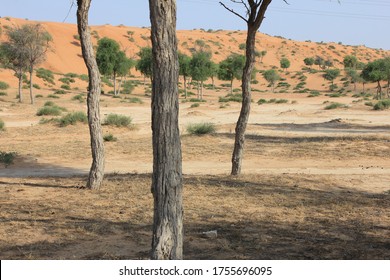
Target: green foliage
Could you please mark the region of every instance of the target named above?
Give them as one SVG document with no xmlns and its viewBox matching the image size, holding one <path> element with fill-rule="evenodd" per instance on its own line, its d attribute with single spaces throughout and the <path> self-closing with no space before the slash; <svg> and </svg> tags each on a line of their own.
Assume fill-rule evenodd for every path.
<svg viewBox="0 0 390 280">
<path fill-rule="evenodd" d="M 8 94 L 6 92 L 0 91 L 0 96 L 7 96 Z"/>
<path fill-rule="evenodd" d="M 36 115 L 39 116 L 57 116 L 61 115 L 62 112 L 59 107 L 55 106 L 44 106 L 37 111 Z"/>
<path fill-rule="evenodd" d="M 305 65 L 309 66 L 310 68 L 314 63 L 315 59 L 311 57 L 307 57 L 309 58 L 305 58 L 304 61 Z"/>
<path fill-rule="evenodd" d="M 191 75 L 191 69 L 190 67 L 191 57 L 189 57 L 189 56 L 179 52 L 178 57 L 179 55 L 179 74 L 182 76 L 187 77 Z"/>
<path fill-rule="evenodd" d="M 131 117 L 126 116 L 117 114 L 111 113 L 106 118 L 104 122 L 105 125 L 107 125 L 121 127 L 128 127 L 131 125 L 132 121 Z"/>
<path fill-rule="evenodd" d="M 58 89 L 54 91 L 54 95 L 55 94 L 61 95 L 66 94 L 66 91 Z"/>
<path fill-rule="evenodd" d="M 239 49 L 241 50 L 245 50 L 246 48 L 246 43 L 242 43 L 240 44 L 239 45 Z"/>
<path fill-rule="evenodd" d="M 287 58 L 282 58 L 280 61 L 280 66 L 281 68 L 286 70 L 286 69 L 290 67 L 291 63 L 290 62 Z"/>
<path fill-rule="evenodd" d="M 323 75 L 324 80 L 325 79 L 333 82 L 333 80 L 337 78 L 340 74 L 340 70 L 338 69 L 327 69 Z"/>
<path fill-rule="evenodd" d="M 89 76 L 85 74 L 82 74 L 78 77 L 83 81 L 87 81 L 88 83 L 89 79 Z"/>
<path fill-rule="evenodd" d="M 135 87 L 134 83 L 132 82 L 134 81 L 127 80 L 129 81 L 125 81 L 122 85 L 123 88 L 122 91 L 123 94 L 131 94 L 133 91 Z"/>
<path fill-rule="evenodd" d="M 330 110 L 340 108 L 347 108 L 348 106 L 344 104 L 336 102 L 334 102 L 328 105 L 323 109 L 328 110 Z"/>
<path fill-rule="evenodd" d="M 62 84 L 61 87 L 62 89 L 69 90 L 71 89 L 69 85 L 67 84 Z"/>
<path fill-rule="evenodd" d="M 218 75 L 218 79 L 226 81 L 231 81 L 231 82 L 235 79 L 240 79 L 242 75 L 245 62 L 246 59 L 244 55 L 234 54 L 232 54 L 227 58 L 219 63 Z"/>
<path fill-rule="evenodd" d="M 194 103 L 192 104 L 191 104 L 190 108 L 196 108 L 200 106 L 200 104 L 198 103 Z"/>
<path fill-rule="evenodd" d="M 273 88 L 274 91 L 274 85 L 276 81 L 280 80 L 280 77 L 275 69 L 271 69 L 263 72 L 263 76 L 266 80 L 266 81 L 270 83 L 270 84 Z"/>
<path fill-rule="evenodd" d="M 108 133 L 104 135 L 103 136 L 103 140 L 106 142 L 113 142 L 117 141 L 117 139 L 112 133 Z"/>
<path fill-rule="evenodd" d="M 240 102 L 241 104 L 242 100 L 242 95 L 241 93 L 237 93 L 235 94 L 228 94 L 224 97 L 219 97 L 219 102 L 231 102 L 229 101 L 236 102 Z"/>
<path fill-rule="evenodd" d="M 73 95 L 72 100 L 78 100 L 79 102 L 83 102 L 84 100 L 84 95 L 80 94 L 74 96 Z"/>
<path fill-rule="evenodd" d="M 64 127 L 70 125 L 74 125 L 79 122 L 83 123 L 87 123 L 88 121 L 87 115 L 83 112 L 80 111 L 78 112 L 69 113 L 58 120 L 59 125 L 62 127 Z"/>
<path fill-rule="evenodd" d="M 265 99 L 259 99 L 257 103 L 258 104 L 260 105 L 263 104 L 267 103 L 267 100 Z"/>
<path fill-rule="evenodd" d="M 54 76 L 53 72 L 47 69 L 41 68 L 40 68 L 36 70 L 36 76 L 49 83 L 53 85 L 55 84 L 54 77 Z"/>
<path fill-rule="evenodd" d="M 7 90 L 9 88 L 9 84 L 5 82 L 1 81 L 0 82 L 0 90 Z"/>
<path fill-rule="evenodd" d="M 310 97 L 316 97 L 321 95 L 319 91 L 311 91 L 309 95 L 307 96 Z"/>
<path fill-rule="evenodd" d="M 46 97 L 50 98 L 57 99 L 61 98 L 57 95 L 53 94 L 50 94 Z"/>
<path fill-rule="evenodd" d="M 194 53 L 190 62 L 191 74 L 193 80 L 198 81 L 204 81 L 211 77 L 212 72 L 211 53 L 200 51 L 202 52 L 198 52 Z"/>
<path fill-rule="evenodd" d="M 375 110 L 382 110 L 389 109 L 390 107 L 390 99 L 385 99 L 383 100 L 382 100 L 376 103 L 373 108 Z"/>
<path fill-rule="evenodd" d="M 57 80 L 59 80 L 59 81 L 65 84 L 69 85 L 70 83 L 74 83 L 75 81 L 73 78 L 69 77 L 63 77 Z"/>
<path fill-rule="evenodd" d="M 192 135 L 200 135 L 211 134 L 216 132 L 216 128 L 214 124 L 212 123 L 198 123 L 196 124 L 189 124 L 186 128 L 187 132 Z"/>
<path fill-rule="evenodd" d="M 1 118 L 0 120 L 0 131 L 5 130 L 5 124 L 3 120 Z"/>
<path fill-rule="evenodd" d="M 137 63 L 136 65 L 136 69 L 141 72 L 144 76 L 149 77 L 151 77 L 153 73 L 152 68 L 153 70 L 153 65 L 152 63 L 153 59 L 152 52 L 152 48 L 148 47 L 143 47 L 145 48 L 141 48 L 139 53 L 138 54 L 138 55 L 140 58 Z"/>
<path fill-rule="evenodd" d="M 7 167 L 12 164 L 13 164 L 14 160 L 17 155 L 17 153 L 15 152 L 6 152 L 0 151 L 0 162 L 4 164 L 5 167 Z"/>
<path fill-rule="evenodd" d="M 126 99 L 128 103 L 134 103 L 143 104 L 143 102 L 140 98 L 136 97 L 125 97 L 125 101 Z"/>
<path fill-rule="evenodd" d="M 196 98 L 193 98 L 189 99 L 189 102 L 206 102 L 206 100 Z"/>
<path fill-rule="evenodd" d="M 356 69 L 358 64 L 358 60 L 355 56 L 351 55 L 348 55 L 344 57 L 343 63 L 345 68 Z"/>
</svg>

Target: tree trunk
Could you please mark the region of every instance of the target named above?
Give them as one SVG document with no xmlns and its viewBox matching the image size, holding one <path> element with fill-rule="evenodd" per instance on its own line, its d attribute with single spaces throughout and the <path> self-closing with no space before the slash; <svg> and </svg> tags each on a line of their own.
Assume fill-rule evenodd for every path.
<svg viewBox="0 0 390 280">
<path fill-rule="evenodd" d="M 184 78 L 184 87 L 185 95 L 185 99 L 187 99 L 188 90 L 187 89 L 187 81 L 186 76 L 182 77 Z"/>
<path fill-rule="evenodd" d="M 203 86 L 204 82 L 202 81 L 201 80 L 200 93 L 200 99 L 203 100 L 203 90 L 204 84 Z"/>
<path fill-rule="evenodd" d="M 19 102 L 20 103 L 24 102 L 23 101 L 22 91 L 23 83 L 23 75 L 22 73 L 18 75 L 18 82 L 19 80 L 18 86 Z"/>
<path fill-rule="evenodd" d="M 114 95 L 116 96 L 117 95 L 116 80 L 116 74 L 114 71 L 113 77 L 114 91 Z"/>
<path fill-rule="evenodd" d="M 118 87 L 117 94 L 120 95 L 121 88 L 124 77 L 122 77 L 124 76 L 120 77 L 120 79 Z"/>
<path fill-rule="evenodd" d="M 251 76 L 254 65 L 255 57 L 255 42 L 257 29 L 252 27 L 248 25 L 248 29 L 246 45 L 246 62 L 243 70 L 242 83 L 242 105 L 238 121 L 237 122 L 235 130 L 235 139 L 234 148 L 232 156 L 232 166 L 231 175 L 239 175 L 241 172 L 242 160 L 245 141 L 245 133 L 249 117 L 251 105 Z"/>
<path fill-rule="evenodd" d="M 233 94 L 233 79 L 231 79 L 230 84 L 230 93 Z"/>
<path fill-rule="evenodd" d="M 88 70 L 89 82 L 87 102 L 88 112 L 88 122 L 89 126 L 92 156 L 92 162 L 87 183 L 87 188 L 94 189 L 100 189 L 104 175 L 104 146 L 101 127 L 100 116 L 100 111 L 99 100 L 101 91 L 100 84 L 101 82 L 100 75 L 94 54 L 90 33 L 88 27 L 88 13 L 91 1 L 92 0 L 77 0 L 78 7 L 77 14 L 78 29 L 82 50 L 83 57 Z"/>
<path fill-rule="evenodd" d="M 149 0 L 152 39 L 153 59 L 152 107 L 153 155 L 153 167 L 152 190 L 154 201 L 154 210 L 153 233 L 151 259 L 183 259 L 183 238 L 182 173 L 182 161 L 181 146 L 178 119 L 179 104 L 178 99 L 178 87 L 179 67 L 177 51 L 176 24 L 176 0 Z"/>
<path fill-rule="evenodd" d="M 30 72 L 30 98 L 31 104 L 34 104 L 33 88 L 33 68 L 31 68 L 29 74 Z"/>
</svg>

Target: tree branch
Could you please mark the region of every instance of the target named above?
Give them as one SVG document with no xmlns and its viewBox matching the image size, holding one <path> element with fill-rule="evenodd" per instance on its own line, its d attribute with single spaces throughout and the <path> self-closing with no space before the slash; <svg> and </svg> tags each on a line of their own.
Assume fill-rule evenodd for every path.
<svg viewBox="0 0 390 280">
<path fill-rule="evenodd" d="M 234 14 L 243 20 L 248 23 L 248 20 L 238 13 L 236 12 L 232 9 L 226 6 L 223 2 L 219 2 L 225 9 Z"/>
</svg>

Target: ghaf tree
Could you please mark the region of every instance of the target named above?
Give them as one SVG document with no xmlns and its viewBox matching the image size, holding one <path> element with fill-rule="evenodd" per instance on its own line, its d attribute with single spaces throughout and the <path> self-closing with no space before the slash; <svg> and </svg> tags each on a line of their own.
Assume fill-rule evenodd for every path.
<svg viewBox="0 0 390 280">
<path fill-rule="evenodd" d="M 255 60 L 255 46 L 256 34 L 262 23 L 267 9 L 272 0 L 229 0 L 233 3 L 242 5 L 245 11 L 245 17 L 221 1 L 220 3 L 223 7 L 246 22 L 247 26 L 246 53 L 246 62 L 243 70 L 242 81 L 242 105 L 238 121 L 237 122 L 235 132 L 235 141 L 232 159 L 232 166 L 231 175 L 239 175 L 241 171 L 243 153 L 245 141 L 245 133 L 250 112 L 251 98 L 251 78 Z"/>
</svg>

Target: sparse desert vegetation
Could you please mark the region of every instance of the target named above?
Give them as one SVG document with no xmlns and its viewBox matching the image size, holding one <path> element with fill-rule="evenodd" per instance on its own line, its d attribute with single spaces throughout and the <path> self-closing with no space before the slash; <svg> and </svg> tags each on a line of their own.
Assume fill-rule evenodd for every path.
<svg viewBox="0 0 390 280">
<path fill-rule="evenodd" d="M 188 56 L 181 65 L 189 68 L 179 74 L 179 124 L 183 157 L 185 224 L 184 257 L 188 259 L 390 259 L 390 199 L 390 139 L 388 87 L 386 80 L 381 79 L 382 93 L 377 93 L 378 81 L 374 81 L 371 70 L 386 57 L 390 55 L 388 51 L 323 43 L 300 42 L 258 34 L 256 69 L 251 86 L 251 113 L 247 128 L 242 176 L 229 176 L 235 136 L 235 128 L 242 100 L 239 80 L 230 74 L 219 80 L 217 68 L 233 53 L 243 53 L 246 32 L 209 31 L 195 30 L 178 32 L 180 51 Z M 59 64 L 55 59 L 47 61 L 34 70 L 34 81 L 37 99 L 34 106 L 18 99 L 18 80 L 10 69 L 0 70 L 0 201 L 1 205 L 0 250 L 1 259 L 144 259 L 149 257 L 153 218 L 153 198 L 151 192 L 152 154 L 150 57 L 145 49 L 143 65 L 138 64 L 141 59 L 141 48 L 150 38 L 146 29 L 125 27 L 101 27 L 92 34 L 97 43 L 105 34 L 133 52 L 137 63 L 116 77 L 116 87 L 114 91 L 114 73 L 109 71 L 102 79 L 100 112 L 106 152 L 106 174 L 101 191 L 91 191 L 84 188 L 91 161 L 90 137 L 87 123 L 86 106 L 88 78 L 79 50 L 76 26 L 63 30 L 61 34 L 70 38 L 69 44 L 55 51 Z M 196 60 L 211 68 L 197 68 L 197 74 L 191 73 L 192 54 L 209 49 L 209 54 L 200 54 Z M 206 239 L 201 232 L 218 231 L 218 238 Z M 23 94 L 29 89 L 29 80 L 26 75 L 22 80 Z M 21 25 L 25 21 L 9 19 Z M 364 70 L 367 80 L 360 79 Z M 0 17 L 0 24 L 7 20 Z"/>
</svg>

